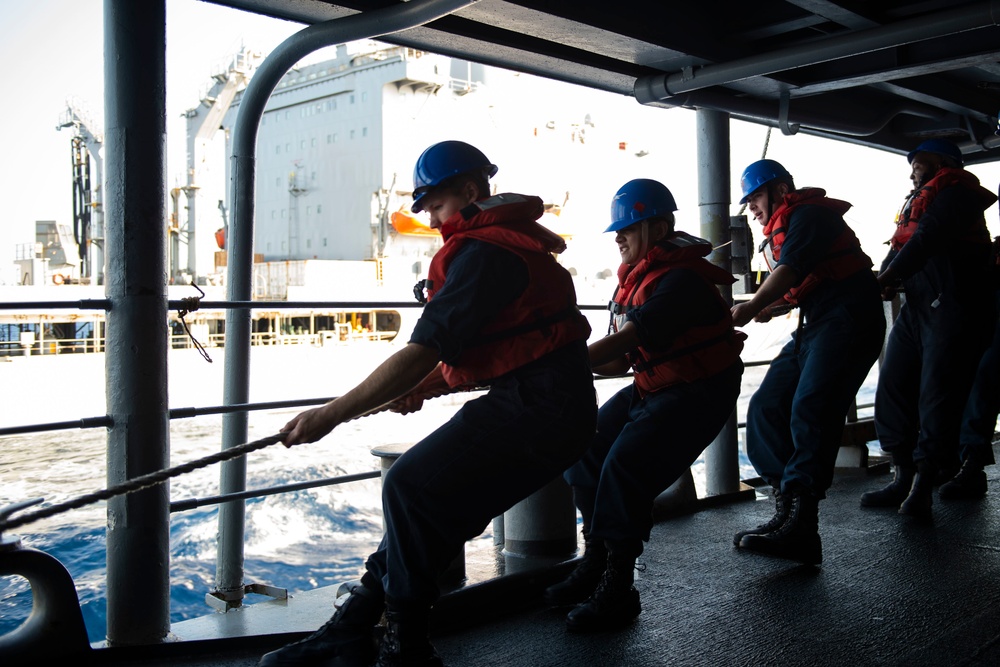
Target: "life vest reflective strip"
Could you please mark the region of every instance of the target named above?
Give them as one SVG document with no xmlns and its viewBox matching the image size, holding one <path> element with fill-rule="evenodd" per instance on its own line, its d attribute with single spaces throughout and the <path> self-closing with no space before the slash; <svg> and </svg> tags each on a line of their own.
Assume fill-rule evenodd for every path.
<svg viewBox="0 0 1000 667">
<path fill-rule="evenodd" d="M 804 298 L 826 280 L 841 280 L 856 273 L 872 269 L 873 262 L 862 249 L 859 241 L 851 228 L 845 224 L 844 230 L 834 241 L 827 253 L 811 272 L 785 294 L 783 299 L 792 305 L 799 305 Z M 782 246 L 787 232 L 789 220 L 796 207 L 803 205 L 815 205 L 824 207 L 842 216 L 851 206 L 849 202 L 825 197 L 825 190 L 818 188 L 806 188 L 786 194 L 781 204 L 771 217 L 763 231 L 765 238 L 760 247 L 770 270 L 774 270 L 780 258 Z"/>
<path fill-rule="evenodd" d="M 926 184 L 915 190 L 908 196 L 897 216 L 895 230 L 890 240 L 890 245 L 893 250 L 899 251 L 916 231 L 920 220 L 927 210 L 936 196 L 942 189 L 956 185 L 963 185 L 970 188 L 982 189 L 977 176 L 963 169 L 945 167 L 940 169 Z M 956 237 L 973 243 L 981 243 L 984 239 L 978 230 L 965 230 Z M 990 207 L 991 201 L 984 209 Z M 996 201 L 995 194 L 992 201 Z"/>
<path fill-rule="evenodd" d="M 464 349 L 458 364 L 443 364 L 443 375 L 450 387 L 482 385 L 572 342 L 587 339 L 591 331 L 589 323 L 577 307 L 575 289 L 570 275 L 550 253 L 563 251 L 565 243 L 560 237 L 535 222 L 543 211 L 540 198 L 506 194 L 471 205 L 445 222 L 441 230 L 447 234 L 444 244 L 431 261 L 426 286 L 428 301 L 446 284 L 448 265 L 465 240 L 475 239 L 495 244 L 517 254 L 526 264 L 529 278 L 526 290 L 481 330 L 479 337 Z"/>
<path fill-rule="evenodd" d="M 746 335 L 734 330 L 730 309 L 717 290 L 712 290 L 724 315 L 714 324 L 693 327 L 677 336 L 666 350 L 653 352 L 641 346 L 628 356 L 634 372 L 634 383 L 642 396 L 682 382 L 691 382 L 717 374 L 730 366 L 739 358 Z M 678 232 L 666 245 L 657 245 L 633 269 L 624 264 L 619 271 L 620 284 L 609 307 L 612 313 L 612 326 L 615 331 L 619 329 L 627 313 L 642 306 L 652 294 L 660 280 L 670 271 L 678 268 L 691 269 L 711 285 L 730 284 L 736 280 L 731 274 L 703 259 L 712 249 L 707 241 Z M 691 239 L 701 242 L 689 244 Z"/>
</svg>

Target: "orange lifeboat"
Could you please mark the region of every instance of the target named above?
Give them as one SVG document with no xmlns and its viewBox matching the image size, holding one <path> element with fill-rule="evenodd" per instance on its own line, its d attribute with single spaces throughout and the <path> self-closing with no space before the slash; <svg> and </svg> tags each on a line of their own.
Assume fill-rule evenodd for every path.
<svg viewBox="0 0 1000 667">
<path fill-rule="evenodd" d="M 391 223 L 393 227 L 398 233 L 406 235 L 425 236 L 439 236 L 439 232 L 421 221 L 412 212 L 405 210 L 400 210 L 391 213 Z"/>
</svg>

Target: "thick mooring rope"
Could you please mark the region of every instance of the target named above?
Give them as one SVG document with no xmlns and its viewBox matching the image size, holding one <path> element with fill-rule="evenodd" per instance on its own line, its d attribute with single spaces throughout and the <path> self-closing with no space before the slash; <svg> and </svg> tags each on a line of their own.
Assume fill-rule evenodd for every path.
<svg viewBox="0 0 1000 667">
<path fill-rule="evenodd" d="M 167 480 L 212 464 L 229 460 L 280 442 L 284 434 L 279 433 L 255 441 L 242 444 L 190 462 L 130 479 L 124 483 L 24 514 L 0 522 L 0 533 L 46 518 L 68 511 L 81 508 L 90 504 L 154 486 Z"/>
<path fill-rule="evenodd" d="M 121 495 L 137 491 L 154 486 L 174 477 L 217 463 L 226 461 L 272 445 L 282 441 L 284 433 L 278 433 L 258 440 L 242 444 L 184 464 L 135 477 L 121 484 L 30 512 L 25 513 L 15 518 L 0 520 L 0 535 L 9 530 L 49 517 Z M 480 389 L 479 387 L 461 387 L 451 388 L 439 383 L 429 387 L 417 395 L 422 399 L 430 399 L 458 391 L 469 391 Z M 347 421 L 375 414 L 389 409 L 393 402 L 390 402 Z"/>
</svg>

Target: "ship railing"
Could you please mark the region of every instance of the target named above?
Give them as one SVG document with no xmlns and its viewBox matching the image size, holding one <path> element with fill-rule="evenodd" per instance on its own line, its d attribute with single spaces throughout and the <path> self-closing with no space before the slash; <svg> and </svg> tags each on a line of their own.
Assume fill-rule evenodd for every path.
<svg viewBox="0 0 1000 667">
<path fill-rule="evenodd" d="M 308 334 L 295 334 L 276 332 L 251 332 L 251 345 L 307 345 L 320 346 L 336 342 L 377 341 L 390 340 L 398 335 L 399 331 L 357 331 L 342 323 L 335 331 L 323 330 Z M 420 308 L 419 304 L 411 302 L 310 302 L 254 301 L 245 302 L 213 301 L 201 303 L 201 308 L 269 308 L 273 309 L 312 308 L 320 310 L 333 308 L 346 309 L 395 310 Z M 28 346 L 33 353 L 50 354 L 87 351 L 98 352 L 104 350 L 104 337 L 95 334 L 101 327 L 95 327 L 92 337 L 68 339 L 49 338 L 35 342 Z M 45 308 L 49 309 L 106 310 L 110 304 L 106 299 L 11 303 L 0 303 L 0 310 Z M 270 408 L 271 403 L 208 407 L 202 414 L 219 414 Z M 83 424 L 107 426 L 99 416 L 61 423 L 66 428 L 76 428 Z M 190 335 L 170 334 L 171 348 L 194 347 Z M 18 341 L 0 341 L 0 354 L 26 350 L 25 343 Z M 208 336 L 208 347 L 225 347 L 226 333 L 213 333 Z M 858 410 L 874 408 L 872 403 L 860 404 L 854 403 L 847 419 L 848 423 L 858 421 Z M 168 310 L 172 312 L 190 308 L 191 300 L 168 300 Z M 770 365 L 770 359 L 743 361 L 746 369 Z M 27 425 L 16 430 L 0 429 L 0 435 L 31 432 L 32 428 Z M 606 305 L 579 305 L 582 311 L 604 311 Z M 171 418 L 193 416 L 190 407 L 176 413 L 171 409 Z M 330 399 L 312 399 L 300 405 L 320 405 Z M 42 424 L 38 430 L 53 430 L 50 425 Z M 745 422 L 738 422 L 738 428 L 745 428 Z M 597 381 L 608 379 L 600 376 L 594 376 Z"/>
<path fill-rule="evenodd" d="M 49 355 L 105 352 L 105 311 L 109 302 L 103 298 L 67 301 L 0 302 L 0 311 L 21 311 L 19 321 L 0 324 L 0 357 Z M 398 310 L 402 305 L 376 302 L 292 302 L 285 300 L 257 300 L 239 304 L 242 308 L 308 311 L 309 325 L 290 331 L 285 329 L 250 332 L 250 345 L 299 345 L 320 346 L 337 343 L 347 344 L 359 341 L 385 341 L 394 339 L 400 331 L 392 328 L 381 329 L 378 314 L 388 310 Z M 202 301 L 197 304 L 201 312 L 187 318 L 195 320 L 185 328 L 183 318 L 195 302 L 186 299 L 168 300 L 168 343 L 171 350 L 196 347 L 221 348 L 225 346 L 226 334 L 217 330 L 222 322 L 219 313 L 230 306 L 230 302 Z M 319 327 L 319 318 L 359 314 L 368 317 L 369 327 L 355 328 L 348 322 L 331 322 Z M 73 337 L 53 335 L 53 325 L 77 324 L 77 330 Z M 258 313 L 260 320 L 268 319 L 274 312 Z M 407 307 L 418 307 L 414 302 L 407 302 Z M 30 331 L 22 330 L 29 325 Z"/>
<path fill-rule="evenodd" d="M 208 505 L 217 505 L 324 486 L 352 483 L 380 477 L 379 469 L 356 473 L 249 490 L 241 489 L 207 497 L 174 500 L 169 503 L 169 512 L 184 511 Z M 333 397 L 320 397 L 287 401 L 248 403 L 202 407 L 170 408 L 168 414 L 170 420 L 217 414 L 249 413 L 253 411 L 311 407 L 327 403 Z M 107 428 L 112 427 L 111 418 L 105 415 L 71 421 L 0 428 L 0 436 L 46 431 L 74 429 Z M 268 303 L 252 301 L 248 302 L 213 302 L 211 308 L 297 308 L 304 304 L 277 302 Z M 316 335 L 286 335 L 274 333 L 261 333 L 258 339 L 261 344 L 266 340 L 277 341 L 283 338 L 301 345 L 318 340 Z M 367 303 L 366 307 L 388 309 L 417 308 L 417 303 Z M 51 308 L 81 308 L 80 302 L 48 303 Z M 191 303 L 183 301 L 170 301 L 167 306 L 173 310 L 189 307 Z M 750 368 L 769 365 L 770 360 L 747 360 L 745 365 Z M 607 306 L 581 306 L 582 310 L 604 310 Z M 317 308 L 330 307 L 330 303 L 306 303 Z M 340 332 L 330 332 L 330 339 L 340 340 Z M 740 480 L 743 486 L 756 486 L 752 480 Z M 90 307 L 107 307 L 105 302 L 93 302 Z M 745 421 L 737 421 L 737 429 L 745 429 Z M 228 602 L 220 601 L 214 604 L 228 608 Z M 852 420 L 857 421 L 856 408 L 852 414 Z M 599 382 L 614 379 L 598 377 Z M 224 345 L 224 336 L 216 341 Z M 357 304 L 336 304 L 352 307 Z M 205 600 L 213 598 L 210 593 Z"/>
</svg>

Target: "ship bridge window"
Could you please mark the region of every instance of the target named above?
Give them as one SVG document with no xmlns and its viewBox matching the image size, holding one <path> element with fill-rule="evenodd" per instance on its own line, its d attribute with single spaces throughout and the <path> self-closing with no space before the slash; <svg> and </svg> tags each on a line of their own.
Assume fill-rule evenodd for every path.
<svg viewBox="0 0 1000 667">
<path fill-rule="evenodd" d="M 353 130 L 350 130 L 350 139 L 354 139 L 355 135 L 355 130 L 351 129 Z"/>
<path fill-rule="evenodd" d="M 355 102 L 355 98 L 354 94 L 351 94 L 349 97 L 349 103 L 353 105 Z"/>
<path fill-rule="evenodd" d="M 290 110 L 286 110 L 285 114 L 285 118 L 288 119 L 290 118 Z"/>
<path fill-rule="evenodd" d="M 276 144 L 276 154 L 280 154 L 281 150 L 281 147 L 279 143 L 277 146 Z"/>
<path fill-rule="evenodd" d="M 317 204 L 317 214 L 321 213 L 322 208 L 320 204 Z"/>
<path fill-rule="evenodd" d="M 317 140 L 314 136 L 312 139 L 311 137 L 311 147 L 316 147 L 317 145 Z"/>
<path fill-rule="evenodd" d="M 286 152 L 290 152 L 291 150 L 291 143 L 286 143 L 285 148 Z"/>
<path fill-rule="evenodd" d="M 362 137 L 367 137 L 367 127 L 363 127 L 365 128 L 362 128 Z"/>
<path fill-rule="evenodd" d="M 304 149 L 305 147 L 305 140 L 300 140 L 300 149 Z"/>
<path fill-rule="evenodd" d="M 276 177 L 276 186 L 279 187 L 281 186 L 281 180 L 279 176 L 277 179 Z"/>
<path fill-rule="evenodd" d="M 363 103 L 367 101 L 367 92 L 363 91 L 361 95 L 361 100 Z"/>
</svg>

